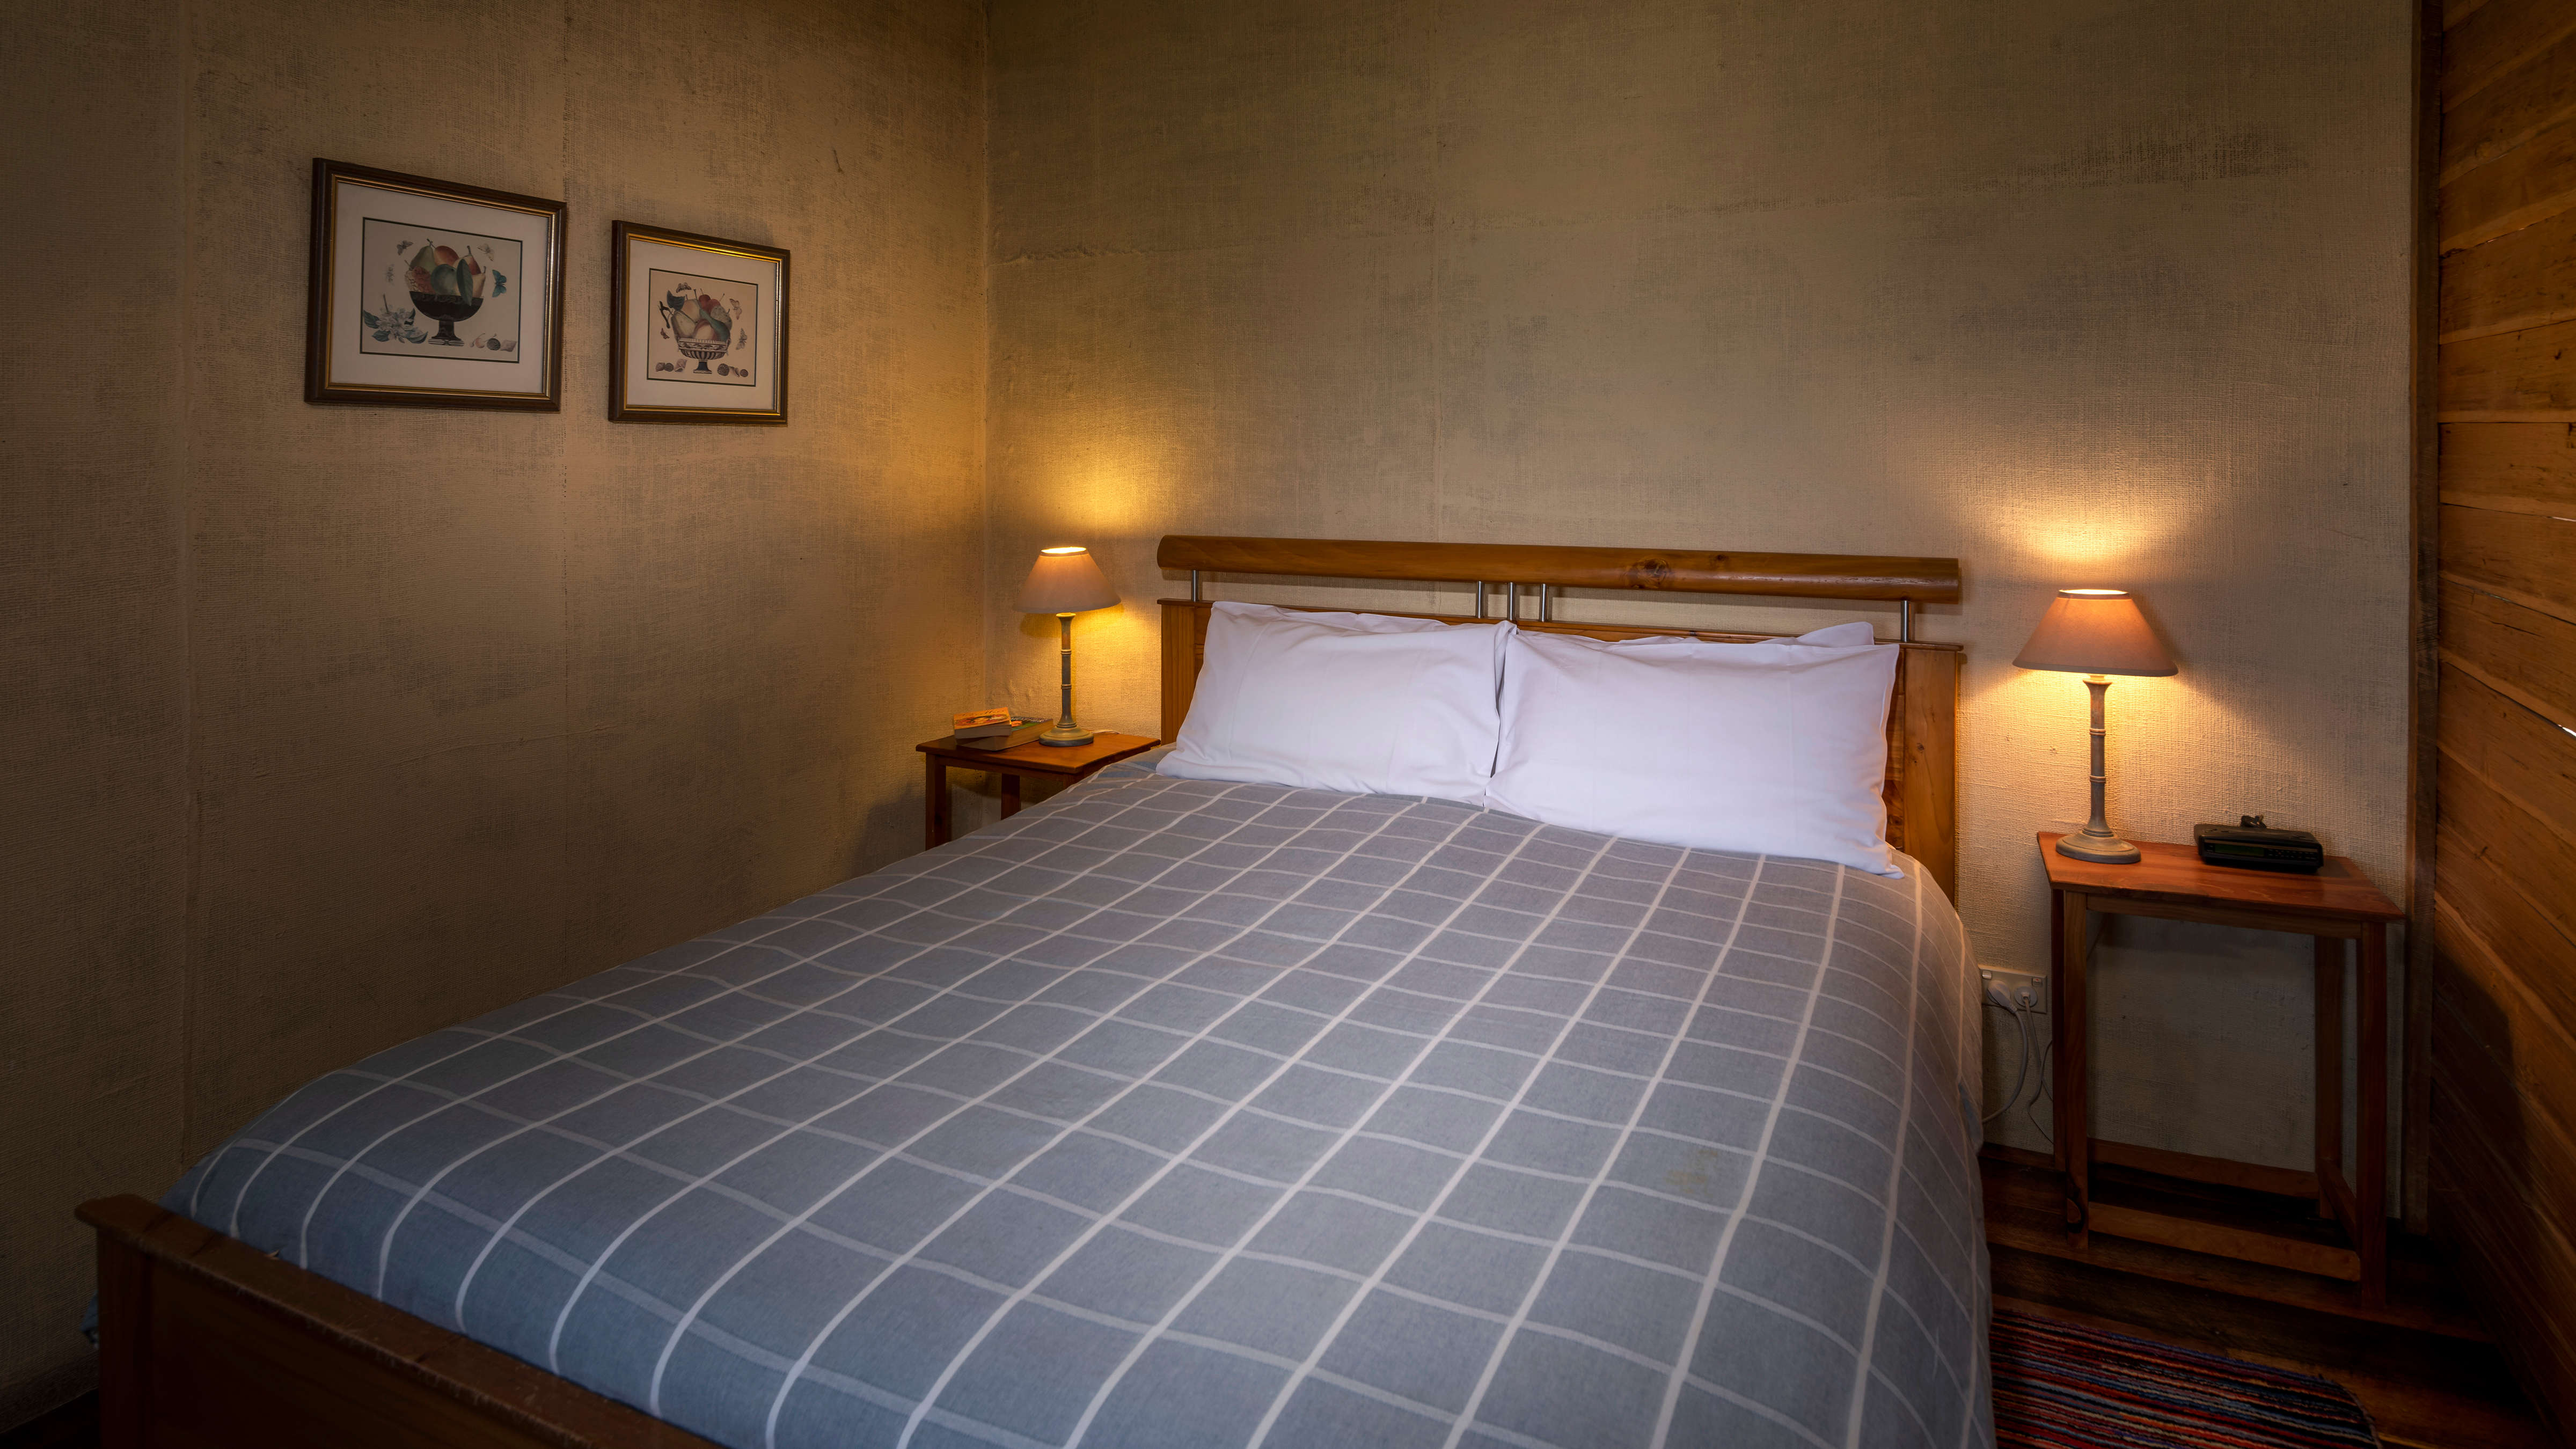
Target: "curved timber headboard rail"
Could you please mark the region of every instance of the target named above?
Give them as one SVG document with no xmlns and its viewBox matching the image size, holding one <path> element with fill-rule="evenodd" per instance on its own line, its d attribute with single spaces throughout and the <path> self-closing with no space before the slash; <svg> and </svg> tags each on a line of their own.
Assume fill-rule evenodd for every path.
<svg viewBox="0 0 2576 1449">
<path fill-rule="evenodd" d="M 1959 599 L 1962 585 L 1956 559 L 1821 555 L 1716 553 L 1583 547 L 1165 536 L 1156 555 L 1160 567 L 1192 572 L 1191 598 L 1161 600 L 1161 738 L 1176 739 L 1194 696 L 1212 606 L 1199 588 L 1201 572 L 1449 583 L 1485 581 L 1598 589 L 1633 589 L 1906 602 L 1947 602 Z M 1886 727 L 1889 748 L 1883 783 L 1888 841 L 1921 861 L 1935 882 L 1956 901 L 1956 705 L 1962 646 L 1915 641 L 1905 638 Z M 1540 619 L 1519 618 L 1516 597 L 1505 612 L 1520 628 L 1610 640 L 1670 636 L 1747 642 L 1764 636 L 1682 627 L 1578 623 L 1549 619 L 1543 594 Z M 1480 583 L 1478 616 L 1410 615 L 1459 623 L 1500 622 L 1483 614 Z"/>
<path fill-rule="evenodd" d="M 1720 552 L 1571 546 L 1224 537 L 1171 535 L 1163 537 L 1156 558 L 1162 568 L 1193 571 L 1436 582 L 1507 581 L 1575 588 L 1651 590 L 1859 600 L 1909 600 L 1919 603 L 1956 603 L 1962 590 L 1958 560 L 1950 558 Z"/>
</svg>

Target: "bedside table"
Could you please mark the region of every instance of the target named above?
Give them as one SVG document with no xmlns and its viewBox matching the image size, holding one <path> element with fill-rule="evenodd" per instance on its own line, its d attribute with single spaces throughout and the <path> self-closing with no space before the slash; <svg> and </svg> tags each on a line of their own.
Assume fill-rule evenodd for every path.
<svg viewBox="0 0 2576 1449">
<path fill-rule="evenodd" d="M 1160 745 L 1159 739 L 1098 731 L 1090 744 L 1070 747 L 1047 746 L 1033 742 L 997 752 L 959 747 L 950 736 L 918 744 L 926 766 L 925 819 L 925 849 L 948 843 L 951 838 L 951 808 L 946 776 L 950 767 L 990 772 L 1001 777 L 1001 816 L 1008 819 L 1021 808 L 1021 778 L 1033 776 L 1053 777 L 1071 782 Z"/>
<path fill-rule="evenodd" d="M 2095 1231 L 2357 1282 L 2369 1303 L 2384 1302 L 2386 1281 L 2387 1047 L 2386 929 L 2405 914 L 2366 880 L 2346 857 L 2330 857 L 2315 875 L 2205 865 L 2191 846 L 2137 841 L 2144 858 L 2136 864 L 2096 864 L 2056 853 L 2057 832 L 2041 832 L 2037 839 L 2051 887 L 2054 1130 L 2056 1166 L 2064 1173 L 2069 1244 L 2081 1250 Z M 2089 989 L 2085 943 L 2088 912 L 2147 916 L 2307 935 L 2315 939 L 2316 1159 L 2312 1173 L 2227 1161 L 2094 1138 L 2089 1127 Z M 2348 1246 L 2092 1200 L 2092 1168 L 2109 1163 L 2169 1176 L 2315 1200 L 2318 1214 L 2340 1224 Z M 2343 1169 L 2343 1005 L 2347 940 L 2359 947 L 2358 1136 L 2350 1178 Z"/>
</svg>

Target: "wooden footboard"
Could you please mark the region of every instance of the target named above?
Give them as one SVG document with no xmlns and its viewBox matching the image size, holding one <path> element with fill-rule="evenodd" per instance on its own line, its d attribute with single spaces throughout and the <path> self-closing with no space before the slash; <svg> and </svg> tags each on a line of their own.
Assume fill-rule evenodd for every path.
<svg viewBox="0 0 2576 1449">
<path fill-rule="evenodd" d="M 716 1449 L 708 1441 L 274 1257 L 133 1195 L 86 1202 L 77 1215 L 99 1235 L 102 1449 L 140 1449 L 144 1446 L 418 1446 L 555 1446 L 559 1449 Z"/>
</svg>

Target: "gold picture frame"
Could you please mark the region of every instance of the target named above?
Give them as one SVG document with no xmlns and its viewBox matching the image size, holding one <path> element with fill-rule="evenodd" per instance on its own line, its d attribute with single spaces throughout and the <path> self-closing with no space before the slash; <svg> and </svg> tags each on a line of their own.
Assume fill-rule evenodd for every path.
<svg viewBox="0 0 2576 1449">
<path fill-rule="evenodd" d="M 788 418 L 790 253 L 784 249 L 617 220 L 612 227 L 612 296 L 609 418 L 615 422 L 738 424 L 785 424 Z"/>
</svg>

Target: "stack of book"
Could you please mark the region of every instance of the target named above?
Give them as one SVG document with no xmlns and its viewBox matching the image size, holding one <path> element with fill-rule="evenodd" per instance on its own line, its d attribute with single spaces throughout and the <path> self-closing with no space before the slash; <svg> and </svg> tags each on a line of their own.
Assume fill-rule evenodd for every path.
<svg viewBox="0 0 2576 1449">
<path fill-rule="evenodd" d="M 996 751 L 1030 743 L 1049 727 L 1050 720 L 1016 718 L 1008 709 L 991 709 L 953 716 L 954 742 L 959 747 L 977 750 Z"/>
</svg>

